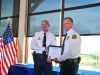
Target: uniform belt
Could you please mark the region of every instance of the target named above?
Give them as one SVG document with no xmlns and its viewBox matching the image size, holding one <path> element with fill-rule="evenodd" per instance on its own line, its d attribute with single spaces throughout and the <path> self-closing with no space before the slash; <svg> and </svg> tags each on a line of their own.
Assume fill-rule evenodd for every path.
<svg viewBox="0 0 100 75">
<path fill-rule="evenodd" d="M 81 58 L 79 57 L 77 58 L 72 59 L 68 59 L 66 60 L 61 62 L 61 64 L 66 63 L 80 63 Z"/>
<path fill-rule="evenodd" d="M 36 55 L 37 58 L 42 59 L 47 59 L 47 55 L 43 56 L 45 55 L 38 53 Z"/>
</svg>

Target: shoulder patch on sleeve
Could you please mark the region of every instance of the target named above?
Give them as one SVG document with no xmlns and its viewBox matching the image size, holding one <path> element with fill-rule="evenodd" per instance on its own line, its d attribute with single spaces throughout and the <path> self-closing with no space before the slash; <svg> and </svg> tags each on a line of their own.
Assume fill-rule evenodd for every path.
<svg viewBox="0 0 100 75">
<path fill-rule="evenodd" d="M 77 37 L 77 35 L 73 34 L 72 37 L 72 39 L 76 39 Z"/>
<path fill-rule="evenodd" d="M 35 35 L 34 33 L 33 38 Z"/>
</svg>

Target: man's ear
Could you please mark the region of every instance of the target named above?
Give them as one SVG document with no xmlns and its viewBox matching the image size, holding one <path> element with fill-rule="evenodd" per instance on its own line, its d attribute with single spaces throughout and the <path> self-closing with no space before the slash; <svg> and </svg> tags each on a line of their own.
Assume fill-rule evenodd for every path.
<svg viewBox="0 0 100 75">
<path fill-rule="evenodd" d="M 73 27 L 74 23 L 73 22 L 71 26 Z"/>
</svg>

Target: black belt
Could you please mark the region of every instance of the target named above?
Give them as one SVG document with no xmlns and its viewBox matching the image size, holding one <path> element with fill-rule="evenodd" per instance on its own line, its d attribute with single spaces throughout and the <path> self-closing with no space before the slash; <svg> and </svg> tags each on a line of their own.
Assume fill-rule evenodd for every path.
<svg viewBox="0 0 100 75">
<path fill-rule="evenodd" d="M 35 57 L 36 57 L 40 59 L 47 59 L 47 55 L 44 56 L 43 54 L 37 53 Z"/>
<path fill-rule="evenodd" d="M 61 62 L 61 64 L 66 63 L 80 63 L 81 59 L 81 57 L 77 57 L 79 58 L 70 59 L 66 59 L 66 60 Z"/>
</svg>

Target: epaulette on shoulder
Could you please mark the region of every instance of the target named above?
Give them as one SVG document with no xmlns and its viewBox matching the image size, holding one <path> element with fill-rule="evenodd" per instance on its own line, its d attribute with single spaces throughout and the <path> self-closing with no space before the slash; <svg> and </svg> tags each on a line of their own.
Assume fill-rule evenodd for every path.
<svg viewBox="0 0 100 75">
<path fill-rule="evenodd" d="M 33 38 L 35 35 L 34 33 Z"/>
</svg>

